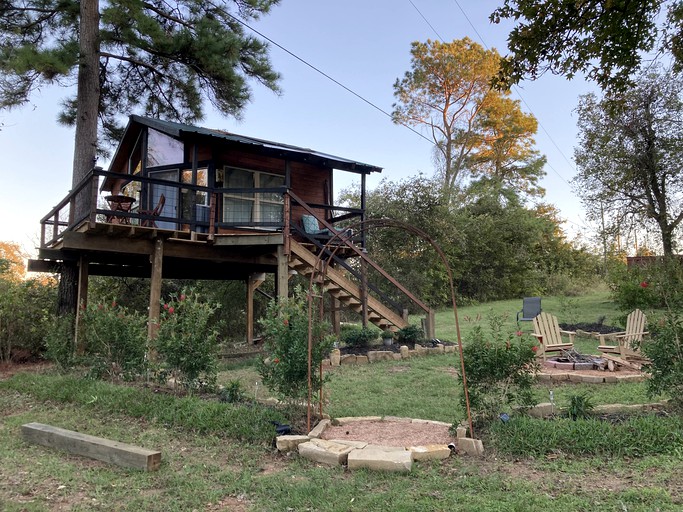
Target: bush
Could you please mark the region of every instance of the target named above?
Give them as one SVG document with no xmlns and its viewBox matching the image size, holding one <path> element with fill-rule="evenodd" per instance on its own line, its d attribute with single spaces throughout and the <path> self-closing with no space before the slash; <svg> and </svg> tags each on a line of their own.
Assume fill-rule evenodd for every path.
<svg viewBox="0 0 683 512">
<path fill-rule="evenodd" d="M 218 370 L 218 334 L 211 321 L 218 305 L 202 302 L 196 293 L 189 292 L 185 293 L 181 292 L 170 300 L 162 304 L 158 334 L 153 343 L 162 361 L 160 370 L 163 377 L 167 372 L 183 387 L 191 391 L 203 388 L 214 388 Z"/>
<path fill-rule="evenodd" d="M 510 406 L 532 407 L 536 403 L 532 393 L 532 386 L 538 366 L 535 356 L 535 342 L 525 335 L 502 335 L 502 317 L 491 315 L 489 319 L 490 332 L 486 335 L 479 326 L 475 327 L 466 341 L 463 353 L 471 410 L 478 423 L 484 424 L 498 418 L 500 413 Z M 460 401 L 465 408 L 464 392 Z"/>
<path fill-rule="evenodd" d="M 13 279 L 4 274 L 0 273 L 0 360 L 8 361 L 12 358 L 32 358 L 41 355 L 44 350 L 44 336 L 51 331 L 53 318 L 51 312 L 54 307 L 56 296 L 56 290 L 54 285 L 51 281 L 46 283 L 36 280 L 23 280 Z"/>
<path fill-rule="evenodd" d="M 76 351 L 73 329 L 74 323 L 74 319 L 73 315 L 65 315 L 67 316 L 54 317 L 51 325 L 45 335 L 45 342 L 46 350 L 45 355 L 47 359 L 55 363 L 60 370 L 67 371 L 71 369 L 77 364 Z"/>
<path fill-rule="evenodd" d="M 281 398 L 293 403 L 307 397 L 308 385 L 308 306 L 306 294 L 301 287 L 297 287 L 291 297 L 271 301 L 268 306 L 266 316 L 259 321 L 263 330 L 266 357 L 259 363 L 259 372 L 265 385 L 278 394 Z M 312 335 L 313 343 L 311 361 L 313 396 L 320 388 L 319 366 L 322 360 L 330 351 L 335 340 L 334 336 L 328 334 L 330 330 L 329 325 L 319 320 L 314 307 L 312 326 Z"/>
<path fill-rule="evenodd" d="M 568 404 L 565 411 L 567 416 L 574 421 L 581 419 L 586 419 L 590 417 L 595 407 L 590 397 L 587 393 L 578 394 L 569 396 Z"/>
<path fill-rule="evenodd" d="M 79 329 L 79 337 L 84 349 L 84 361 L 91 366 L 91 375 L 97 378 L 119 379 L 131 379 L 144 373 L 146 369 L 146 350 L 147 346 L 146 317 L 139 313 L 129 311 L 112 300 L 96 304 L 90 303 L 82 311 Z M 61 354 L 57 354 L 65 364 L 69 362 L 66 353 L 69 347 L 65 339 Z M 60 350 L 57 341 L 53 340 L 53 355 Z"/>
<path fill-rule="evenodd" d="M 413 344 L 418 343 L 424 339 L 424 332 L 421 327 L 411 324 L 399 330 L 397 334 L 397 341 L 402 344 Z"/>
<path fill-rule="evenodd" d="M 342 341 L 349 347 L 357 349 L 365 349 L 374 341 L 379 337 L 380 333 L 377 329 L 369 327 L 367 328 L 355 327 L 345 331 L 342 336 Z"/>
</svg>

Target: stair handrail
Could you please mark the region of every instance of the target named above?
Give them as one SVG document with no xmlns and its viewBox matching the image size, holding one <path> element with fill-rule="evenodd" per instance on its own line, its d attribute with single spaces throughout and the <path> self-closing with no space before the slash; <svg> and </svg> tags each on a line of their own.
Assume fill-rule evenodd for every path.
<svg viewBox="0 0 683 512">
<path fill-rule="evenodd" d="M 416 305 L 427 314 L 430 314 L 431 308 L 425 304 L 402 285 L 375 262 L 354 244 L 349 241 L 346 237 L 337 237 L 338 239 L 390 282 L 412 301 Z M 290 189 L 286 193 L 301 207 L 309 214 L 314 216 L 323 226 L 333 232 L 339 231 L 324 219 L 319 216 L 314 210 L 294 193 Z M 363 221 L 360 222 L 362 228 Z"/>
</svg>

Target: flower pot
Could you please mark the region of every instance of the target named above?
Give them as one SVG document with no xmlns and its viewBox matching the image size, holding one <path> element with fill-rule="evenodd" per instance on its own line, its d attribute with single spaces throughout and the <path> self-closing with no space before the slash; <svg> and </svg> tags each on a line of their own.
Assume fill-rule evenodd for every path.
<svg viewBox="0 0 683 512">
<path fill-rule="evenodd" d="M 384 346 L 391 346 L 393 343 L 393 338 L 383 338 L 383 342 Z"/>
</svg>

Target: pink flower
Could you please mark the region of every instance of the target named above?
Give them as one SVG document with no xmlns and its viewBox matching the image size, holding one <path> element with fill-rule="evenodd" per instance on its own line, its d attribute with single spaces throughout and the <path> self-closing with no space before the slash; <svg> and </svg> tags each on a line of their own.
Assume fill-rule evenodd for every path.
<svg viewBox="0 0 683 512">
<path fill-rule="evenodd" d="M 523 335 L 523 331 L 519 330 L 515 332 L 516 336 L 521 336 Z"/>
<path fill-rule="evenodd" d="M 174 306 L 173 308 L 172 306 L 168 308 L 168 310 L 169 314 L 173 314 L 174 312 Z"/>
<path fill-rule="evenodd" d="M 186 298 L 185 294 L 181 294 L 179 298 L 179 299 L 181 302 L 185 300 Z"/>
<path fill-rule="evenodd" d="M 98 310 L 102 310 L 103 309 L 103 305 L 102 304 L 98 304 Z"/>
<path fill-rule="evenodd" d="M 289 325 L 289 323 L 288 319 L 285 319 L 283 322 L 284 325 L 287 326 Z"/>
<path fill-rule="evenodd" d="M 642 281 L 640 284 L 641 287 L 643 288 L 647 288 L 649 285 L 649 283 L 645 281 Z"/>
<path fill-rule="evenodd" d="M 116 301 L 113 301 L 111 305 L 114 309 L 117 305 Z"/>
<path fill-rule="evenodd" d="M 169 308 L 169 306 L 166 302 L 166 304 L 164 304 L 163 308 L 166 310 L 170 309 Z"/>
<path fill-rule="evenodd" d="M 280 359 L 278 358 L 276 358 L 272 361 L 276 364 L 280 362 Z"/>
<path fill-rule="evenodd" d="M 537 352 L 538 350 L 538 346 L 532 346 L 532 348 L 531 348 L 533 352 Z"/>
</svg>

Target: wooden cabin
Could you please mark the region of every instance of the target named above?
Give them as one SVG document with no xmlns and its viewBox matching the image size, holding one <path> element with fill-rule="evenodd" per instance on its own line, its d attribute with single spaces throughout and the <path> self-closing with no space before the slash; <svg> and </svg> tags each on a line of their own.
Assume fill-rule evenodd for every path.
<svg viewBox="0 0 683 512">
<path fill-rule="evenodd" d="M 294 146 L 198 127 L 132 115 L 107 172 L 97 167 L 41 221 L 41 243 L 38 258 L 29 262 L 30 271 L 60 272 L 64 265 L 78 265 L 77 304 L 86 300 L 88 275 L 150 277 L 150 320 L 158 319 L 162 278 L 244 280 L 247 284 L 247 341 L 253 341 L 253 294 L 267 273 L 274 274 L 278 296 L 288 295 L 288 280 L 293 273 L 311 275 L 322 257 L 331 263 L 320 280 L 337 305 L 360 312 L 364 321 L 395 330 L 407 325 L 404 305 L 386 297 L 366 283 L 360 269 L 374 267 L 383 273 L 365 252 L 365 182 L 368 175 L 382 170 L 378 167 Z M 334 172 L 358 173 L 361 180 L 361 208 L 349 208 L 333 204 Z M 430 315 L 430 309 L 384 273 L 406 297 Z M 354 259 L 365 264 L 350 264 Z"/>
</svg>

